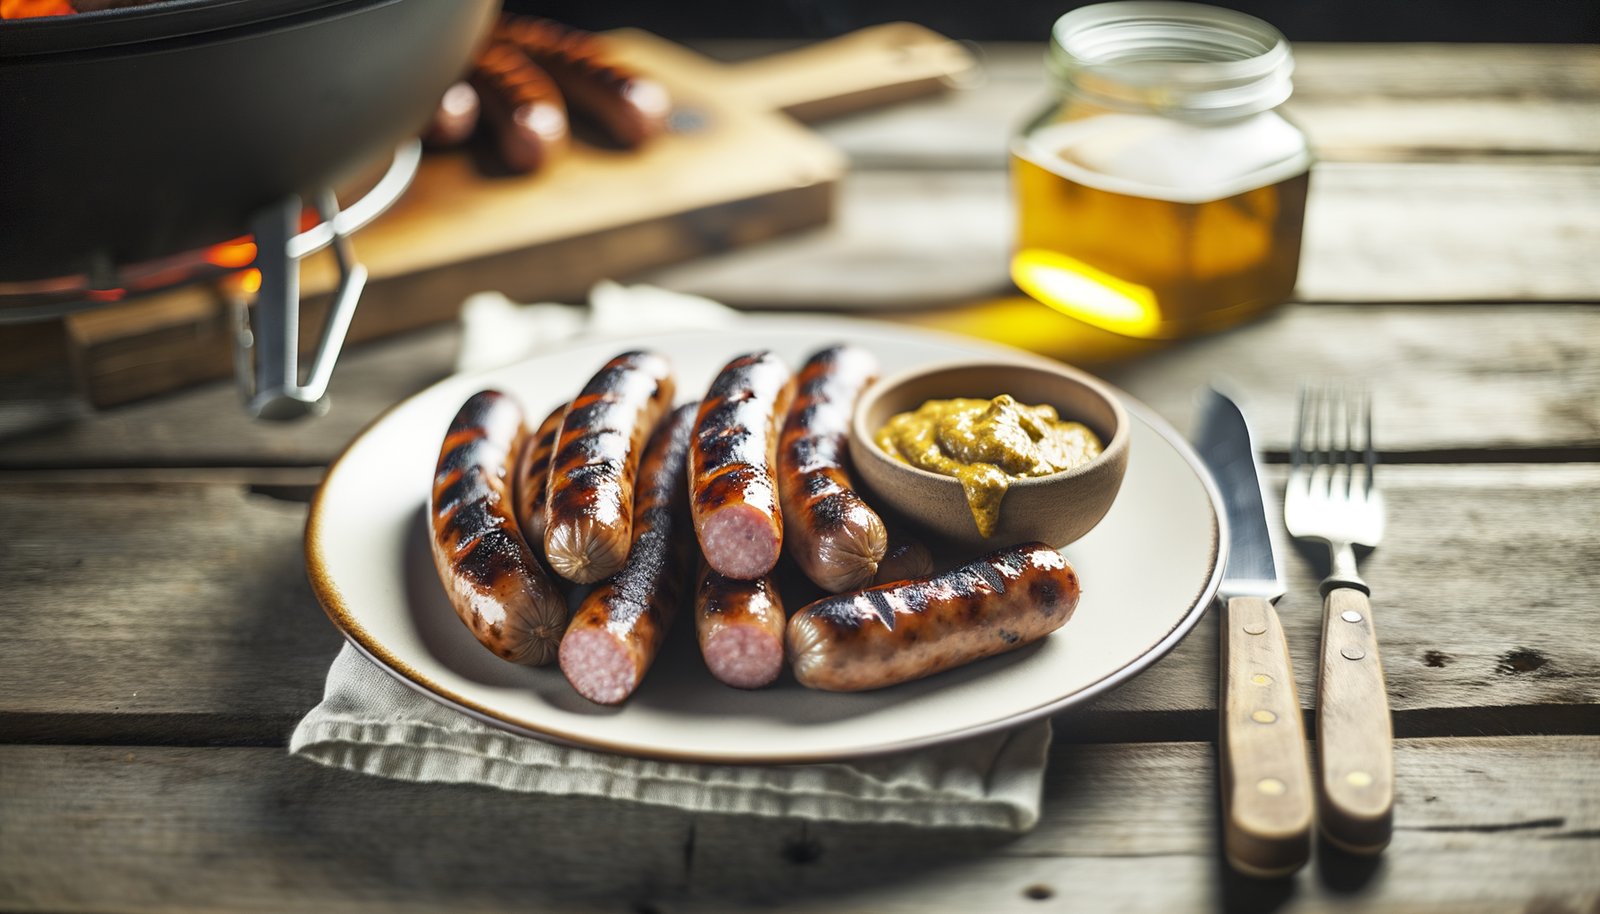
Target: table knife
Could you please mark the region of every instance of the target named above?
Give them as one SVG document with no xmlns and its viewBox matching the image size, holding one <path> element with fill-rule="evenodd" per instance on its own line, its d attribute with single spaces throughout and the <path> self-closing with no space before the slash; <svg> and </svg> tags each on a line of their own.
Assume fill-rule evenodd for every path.
<svg viewBox="0 0 1600 914">
<path fill-rule="evenodd" d="M 1197 393 L 1196 449 L 1216 480 L 1226 508 L 1230 552 L 1218 596 L 1221 603 L 1221 631 L 1219 759 L 1225 856 L 1234 869 L 1256 877 L 1276 877 L 1293 873 L 1309 859 L 1314 802 L 1302 716 L 1286 640 L 1273 603 L 1286 592 L 1281 562 L 1269 531 L 1258 456 L 1246 419 L 1233 400 L 1209 386 Z"/>
</svg>

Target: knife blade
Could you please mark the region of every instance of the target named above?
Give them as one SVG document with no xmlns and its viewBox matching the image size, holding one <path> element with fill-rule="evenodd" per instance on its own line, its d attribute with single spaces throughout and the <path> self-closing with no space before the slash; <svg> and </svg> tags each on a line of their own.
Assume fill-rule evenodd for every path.
<svg viewBox="0 0 1600 914">
<path fill-rule="evenodd" d="M 1219 708 L 1219 774 L 1223 799 L 1224 853 L 1232 867 L 1251 876 L 1276 877 L 1295 872 L 1309 859 L 1313 798 L 1302 717 L 1286 641 L 1273 602 L 1286 592 L 1281 561 L 1267 519 L 1268 498 L 1262 486 L 1259 456 L 1247 420 L 1235 401 L 1212 385 L 1197 392 L 1196 450 L 1215 478 L 1227 512 L 1230 552 L 1218 598 L 1222 600 Z"/>
</svg>

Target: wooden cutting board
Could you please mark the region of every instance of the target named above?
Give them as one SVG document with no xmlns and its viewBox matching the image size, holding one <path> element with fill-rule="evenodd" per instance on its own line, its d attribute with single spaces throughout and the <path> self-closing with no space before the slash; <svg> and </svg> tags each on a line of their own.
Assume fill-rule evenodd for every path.
<svg viewBox="0 0 1600 914">
<path fill-rule="evenodd" d="M 467 149 L 426 154 L 411 188 L 391 210 L 354 237 L 356 252 L 371 274 L 348 337 L 355 343 L 455 318 L 464 296 L 493 288 L 519 301 L 582 300 L 591 284 L 825 223 L 832 215 L 835 190 L 848 165 L 841 153 L 800 123 L 940 90 L 974 66 L 965 48 L 918 25 L 897 23 L 874 27 L 798 50 L 735 64 L 721 63 L 643 31 L 619 30 L 603 34 L 619 59 L 666 85 L 674 100 L 671 131 L 635 151 L 611 150 L 576 142 L 570 155 L 532 176 L 487 175 Z M 104 407 L 232 373 L 226 306 L 210 287 L 191 287 L 65 318 L 69 357 L 90 401 Z M 337 277 L 332 259 L 325 251 L 302 264 L 302 348 L 310 348 Z"/>
</svg>

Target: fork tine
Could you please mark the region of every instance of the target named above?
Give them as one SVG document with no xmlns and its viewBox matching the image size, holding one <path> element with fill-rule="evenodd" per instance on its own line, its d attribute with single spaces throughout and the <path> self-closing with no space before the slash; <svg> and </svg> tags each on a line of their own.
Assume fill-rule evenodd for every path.
<svg viewBox="0 0 1600 914">
<path fill-rule="evenodd" d="M 1363 391 L 1363 414 L 1365 436 L 1364 460 L 1366 471 L 1365 489 L 1364 494 L 1370 496 L 1375 485 L 1375 475 L 1376 455 L 1372 433 L 1372 404 L 1371 391 Z"/>
<path fill-rule="evenodd" d="M 1324 486 L 1331 494 L 1331 474 L 1333 463 L 1333 443 L 1331 405 L 1330 398 L 1324 385 L 1319 384 L 1314 390 L 1316 409 L 1315 427 L 1316 441 L 1316 468 L 1326 470 L 1328 478 L 1324 482 Z"/>
<path fill-rule="evenodd" d="M 1303 442 L 1306 433 L 1307 411 L 1307 383 L 1303 380 L 1298 383 L 1298 406 L 1296 416 L 1295 430 L 1291 445 L 1291 471 L 1300 469 L 1306 458 Z"/>
<path fill-rule="evenodd" d="M 1343 427 L 1343 456 L 1342 463 L 1344 475 L 1345 496 L 1347 500 L 1355 490 L 1355 457 L 1354 440 L 1356 420 L 1355 412 L 1356 404 L 1353 391 L 1341 386 L 1338 391 Z"/>
</svg>

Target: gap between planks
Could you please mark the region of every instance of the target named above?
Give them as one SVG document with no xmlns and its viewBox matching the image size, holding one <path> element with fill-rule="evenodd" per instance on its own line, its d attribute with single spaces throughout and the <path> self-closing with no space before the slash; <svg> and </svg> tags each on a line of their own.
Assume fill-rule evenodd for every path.
<svg viewBox="0 0 1600 914">
<path fill-rule="evenodd" d="M 15 741 L 280 745 L 297 718 L 318 701 L 325 674 L 342 641 L 309 591 L 300 549 L 305 507 L 280 498 L 253 497 L 245 480 L 226 470 L 211 484 L 171 482 L 171 471 L 140 471 L 143 482 L 16 483 L 35 474 L 5 473 L 0 505 L 9 516 L 30 517 L 48 511 L 53 525 L 0 530 L 0 609 L 0 731 Z M 1589 520 L 1600 497 L 1600 465 L 1382 468 L 1392 513 L 1388 541 L 1365 561 L 1398 733 L 1413 735 L 1600 731 L 1600 663 L 1592 609 L 1596 584 L 1587 569 L 1600 562 L 1600 540 Z M 1088 707 L 1057 720 L 1062 739 L 1084 742 L 1213 738 L 1217 639 L 1211 618 L 1149 671 Z M 1289 594 L 1279 603 L 1299 678 L 1302 707 L 1311 708 L 1321 605 L 1314 588 L 1324 559 L 1312 549 L 1286 552 Z M 1492 595 L 1509 592 L 1537 612 L 1507 613 Z M 65 476 L 125 481 L 121 473 L 80 473 Z M 1267 478 L 1281 488 L 1285 471 L 1274 466 Z M 81 625 L 55 625 L 61 613 L 71 613 Z"/>
<path fill-rule="evenodd" d="M 1600 895 L 1600 802 L 1593 791 L 1600 738 L 1398 740 L 1395 840 L 1383 856 L 1360 861 L 1325 851 L 1291 879 L 1261 882 L 1233 877 L 1219 862 L 1214 748 L 1201 744 L 1054 746 L 1045 776 L 1041 822 L 1025 835 L 716 815 L 593 797 L 519 794 L 466 785 L 407 783 L 328 769 L 274 750 L 0 746 L 0 908 L 36 910 L 527 910 L 530 905 L 622 912 L 768 910 L 916 912 L 1164 910 L 1399 911 L 1588 911 Z"/>
</svg>

